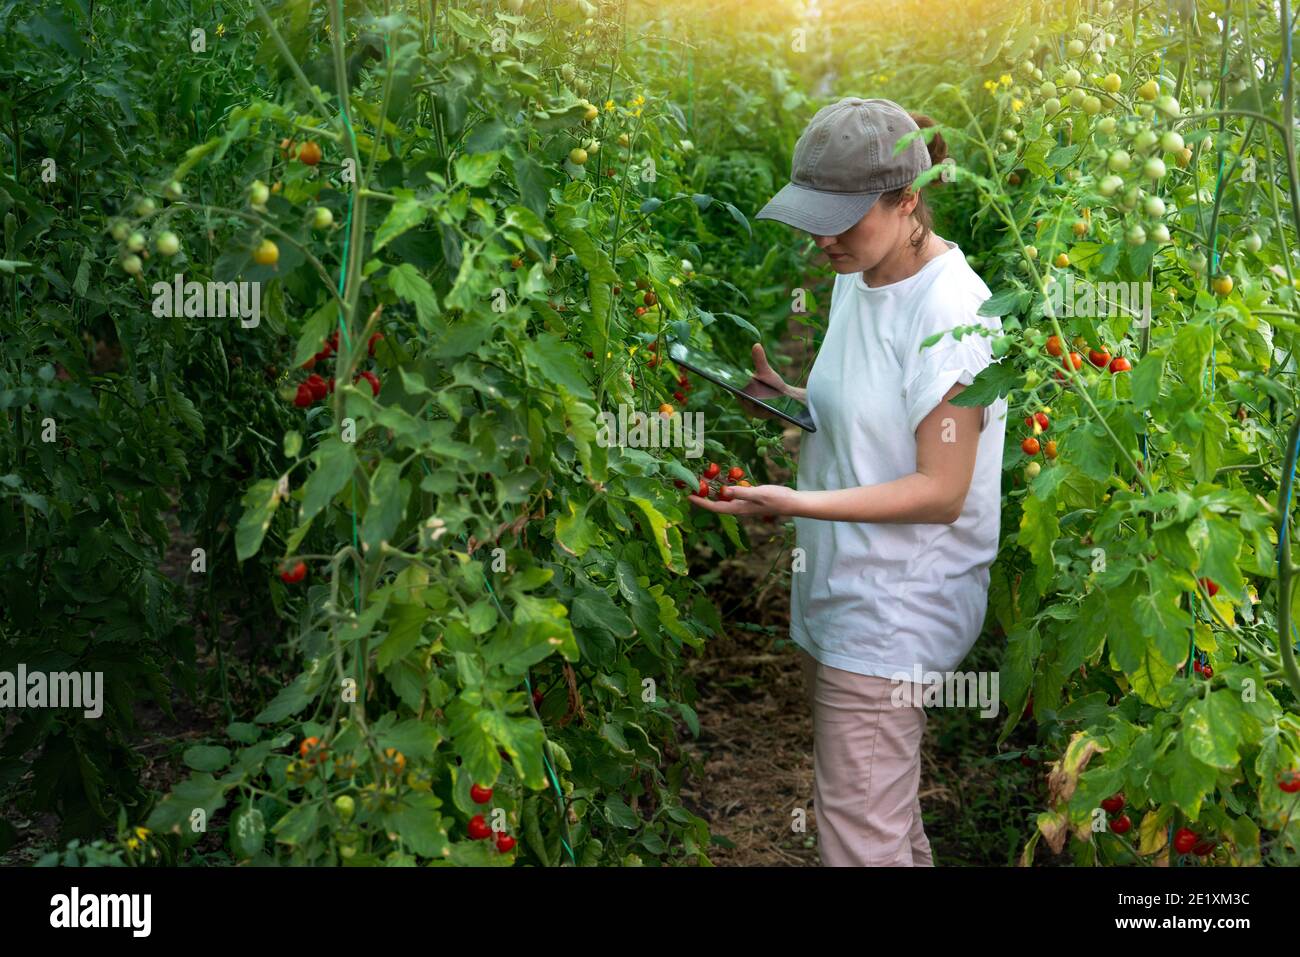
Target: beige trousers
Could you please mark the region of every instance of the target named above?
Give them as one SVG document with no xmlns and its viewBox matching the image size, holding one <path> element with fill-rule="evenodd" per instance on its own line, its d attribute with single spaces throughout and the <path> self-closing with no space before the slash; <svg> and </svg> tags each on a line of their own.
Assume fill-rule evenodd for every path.
<svg viewBox="0 0 1300 957">
<path fill-rule="evenodd" d="M 817 821 L 819 850 L 822 866 L 933 866 L 930 845 L 925 834 L 918 796 L 921 742 L 928 719 L 922 707 L 894 705 L 891 699 L 898 685 L 886 678 L 860 675 L 821 664 L 800 647 L 806 694 L 814 721 L 814 809 Z"/>
</svg>

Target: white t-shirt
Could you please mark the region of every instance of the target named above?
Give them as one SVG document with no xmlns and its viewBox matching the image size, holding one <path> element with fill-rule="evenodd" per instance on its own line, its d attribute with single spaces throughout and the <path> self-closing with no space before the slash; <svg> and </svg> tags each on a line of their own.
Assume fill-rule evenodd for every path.
<svg viewBox="0 0 1300 957">
<path fill-rule="evenodd" d="M 855 523 L 796 518 L 797 545 L 804 550 L 805 569 L 792 574 L 791 639 L 825 665 L 859 674 L 886 677 L 955 670 L 977 639 L 987 609 L 989 573 L 999 542 L 1001 475 L 1007 404 L 1002 397 L 985 408 L 972 482 L 959 518 L 952 524 Z M 817 432 L 802 435 L 797 487 L 801 490 L 835 490 L 885 483 L 916 472 L 916 428 L 957 381 L 967 385 L 992 359 L 992 340 L 976 329 L 955 340 L 950 334 L 922 350 L 919 344 L 934 333 L 978 323 L 1000 331 L 998 318 L 977 316 L 977 310 L 990 293 L 955 243 L 945 240 L 948 249 L 908 278 L 885 286 L 868 287 L 859 272 L 836 276 L 826 334 L 807 381 L 808 401 Z"/>
</svg>

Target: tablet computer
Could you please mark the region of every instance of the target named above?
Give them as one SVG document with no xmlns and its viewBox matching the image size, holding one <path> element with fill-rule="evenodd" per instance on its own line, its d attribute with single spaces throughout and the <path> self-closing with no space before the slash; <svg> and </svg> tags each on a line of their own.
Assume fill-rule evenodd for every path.
<svg viewBox="0 0 1300 957">
<path fill-rule="evenodd" d="M 671 341 L 668 346 L 668 357 L 676 364 L 762 407 L 782 419 L 791 423 L 808 432 L 816 432 L 816 427 L 807 406 L 791 396 L 785 395 L 759 398 L 749 394 L 746 389 L 753 379 L 752 374 L 743 372 L 715 356 L 677 341 Z"/>
</svg>

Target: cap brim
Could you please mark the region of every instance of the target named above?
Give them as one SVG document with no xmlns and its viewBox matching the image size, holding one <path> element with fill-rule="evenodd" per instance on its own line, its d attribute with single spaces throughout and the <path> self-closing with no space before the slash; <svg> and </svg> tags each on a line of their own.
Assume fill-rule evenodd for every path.
<svg viewBox="0 0 1300 957">
<path fill-rule="evenodd" d="M 789 182 L 755 215 L 755 219 L 766 219 L 778 221 L 815 235 L 834 236 L 843 233 L 858 223 L 870 210 L 882 193 L 839 193 L 814 190 Z"/>
</svg>

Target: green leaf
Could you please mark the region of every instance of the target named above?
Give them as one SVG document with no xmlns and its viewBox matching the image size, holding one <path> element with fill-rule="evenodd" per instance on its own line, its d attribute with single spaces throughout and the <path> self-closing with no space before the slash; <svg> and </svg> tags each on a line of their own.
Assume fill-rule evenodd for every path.
<svg viewBox="0 0 1300 957">
<path fill-rule="evenodd" d="M 1199 554 L 1198 577 L 1208 577 L 1221 587 L 1237 593 L 1245 586 L 1239 569 L 1238 558 L 1245 539 L 1236 523 L 1225 519 L 1219 515 L 1210 513 L 1201 516 L 1189 523 L 1187 531 L 1189 541 Z"/>
<path fill-rule="evenodd" d="M 380 669 L 386 669 L 394 662 L 402 658 L 417 646 L 421 637 L 423 626 L 431 614 L 430 609 L 421 604 L 405 602 L 392 604 L 388 612 L 389 628 L 388 633 L 379 649 L 377 658 Z"/>
<path fill-rule="evenodd" d="M 1144 700 L 1160 706 L 1168 705 L 1177 664 L 1186 656 L 1192 621 L 1189 614 L 1179 606 L 1183 589 L 1167 567 L 1155 561 L 1146 567 L 1147 584 L 1143 587 L 1141 574 L 1130 575 L 1120 584 L 1106 584 L 1106 638 L 1115 665 L 1126 674 L 1135 692 Z"/>
<path fill-rule="evenodd" d="M 1239 693 L 1229 689 L 1222 689 L 1211 693 L 1208 697 L 1195 700 L 1184 710 L 1181 731 L 1188 752 L 1199 761 L 1226 771 L 1236 768 L 1240 761 L 1239 746 L 1242 735 L 1242 717 Z"/>
<path fill-rule="evenodd" d="M 375 734 L 381 749 L 393 748 L 400 752 L 409 760 L 428 761 L 433 759 L 435 751 L 441 739 L 434 725 L 426 720 L 412 718 L 394 725 L 391 729 Z"/>
<path fill-rule="evenodd" d="M 468 702 L 463 698 L 458 697 L 447 706 L 445 711 L 453 745 L 462 762 L 461 767 L 463 772 L 478 781 L 495 781 L 501 770 L 501 759 L 493 737 L 488 731 L 483 717 L 487 712 Z"/>
<path fill-rule="evenodd" d="M 213 778 L 210 773 L 198 772 L 176 786 L 168 796 L 154 808 L 145 824 L 150 830 L 161 833 L 182 834 L 183 843 L 190 844 L 202 837 L 203 832 L 193 829 L 193 812 L 197 809 L 202 810 L 208 822 L 225 803 L 223 794 L 228 786 Z"/>
<path fill-rule="evenodd" d="M 437 812 L 442 802 L 433 793 L 416 791 L 404 794 L 398 807 L 385 816 L 387 830 L 396 832 L 403 843 L 420 856 L 431 858 L 445 858 L 451 855 L 451 846 L 447 829 L 447 821 Z"/>
<path fill-rule="evenodd" d="M 429 211 L 425 202 L 417 198 L 409 190 L 395 189 L 394 194 L 402 197 L 391 204 L 388 213 L 376 232 L 372 251 L 377 252 L 390 242 L 410 230 L 422 224 L 426 218 Z"/>
<path fill-rule="evenodd" d="M 1035 567 L 1035 583 L 1039 595 L 1045 592 L 1055 573 L 1055 563 L 1052 549 L 1060 533 L 1059 523 L 1056 516 L 1054 503 L 1030 495 L 1023 498 L 1023 510 L 1017 543 L 1029 551 Z"/>
<path fill-rule="evenodd" d="M 982 303 L 977 312 L 978 316 L 999 317 L 1006 316 L 1019 311 L 1027 294 L 1025 290 L 1014 288 L 1006 288 L 992 295 Z"/>
<path fill-rule="evenodd" d="M 292 682 L 284 687 L 266 707 L 252 719 L 255 724 L 274 724 L 299 712 L 310 703 L 314 696 L 308 672 L 302 673 Z"/>
<path fill-rule="evenodd" d="M 1009 394 L 1019 383 L 1021 376 L 1011 362 L 993 362 L 986 366 L 977 374 L 972 383 L 949 401 L 956 406 L 983 406 L 992 404 L 996 400 Z"/>
<path fill-rule="evenodd" d="M 230 822 L 229 835 L 232 852 L 236 859 L 249 859 L 260 853 L 265 846 L 266 823 L 260 810 L 246 804 L 237 809 Z"/>
<path fill-rule="evenodd" d="M 195 745 L 186 749 L 182 756 L 185 764 L 196 771 L 217 772 L 224 768 L 229 764 L 231 757 L 231 751 L 223 746 L 215 746 Z"/>
<path fill-rule="evenodd" d="M 568 345 L 555 333 L 543 333 L 527 341 L 523 349 L 525 361 L 540 375 L 542 385 L 556 384 L 564 388 L 570 395 L 580 398 L 592 398 L 593 394 L 589 383 L 583 374 L 572 347 Z"/>
<path fill-rule="evenodd" d="M 303 324 L 296 347 L 293 362 L 295 368 L 300 367 L 312 357 L 321 351 L 332 330 L 337 323 L 338 313 L 338 304 L 336 299 L 330 297 Z"/>
<path fill-rule="evenodd" d="M 317 466 L 304 484 L 300 520 L 304 522 L 310 519 L 329 503 L 348 483 L 356 466 L 355 454 L 352 445 L 332 436 L 322 442 L 314 455 Z"/>
<path fill-rule="evenodd" d="M 422 326 L 439 314 L 438 301 L 433 288 L 412 263 L 402 263 L 390 269 L 387 279 L 388 286 L 398 297 L 412 304 L 416 310 L 417 317 Z"/>
<path fill-rule="evenodd" d="M 1133 400 L 1138 409 L 1153 409 L 1160 398 L 1165 356 L 1162 351 L 1152 350 L 1137 363 L 1129 374 Z"/>
<path fill-rule="evenodd" d="M 529 208 L 518 205 L 513 205 L 505 208 L 505 225 L 518 229 L 525 234 L 546 242 L 551 238 L 551 234 L 540 217 Z"/>
<path fill-rule="evenodd" d="M 743 226 L 747 234 L 752 237 L 752 229 L 748 220 L 740 210 L 730 202 L 726 202 L 724 205 L 727 211 L 736 222 Z"/>
<path fill-rule="evenodd" d="M 648 500 L 642 497 L 632 496 L 628 500 L 639 508 L 649 526 L 648 533 L 658 549 L 665 566 L 683 576 L 687 572 L 680 531 L 676 526 L 671 526 L 664 515 Z"/>
<path fill-rule="evenodd" d="M 534 789 L 540 789 L 547 786 L 543 760 L 543 750 L 545 737 L 541 723 L 530 717 L 507 717 L 504 713 L 493 711 L 480 711 L 480 719 L 496 742 L 510 755 L 525 786 Z"/>
<path fill-rule="evenodd" d="M 591 500 L 583 504 L 580 512 L 571 498 L 566 497 L 561 507 L 562 510 L 556 519 L 555 536 L 556 543 L 567 552 L 576 557 L 581 557 L 593 546 L 599 544 L 602 538 L 598 525 L 587 518 L 587 511 L 591 504 Z"/>
<path fill-rule="evenodd" d="M 272 830 L 276 837 L 277 842 L 293 846 L 301 845 L 311 840 L 315 833 L 319 824 L 319 805 L 315 803 L 305 803 L 296 806 L 276 822 Z"/>
<path fill-rule="evenodd" d="M 464 154 L 456 158 L 455 171 L 457 181 L 469 187 L 481 187 L 486 186 L 498 168 L 501 155 L 498 150 L 480 153 Z"/>
<path fill-rule="evenodd" d="M 273 479 L 264 479 L 257 482 L 246 492 L 241 501 L 245 508 L 236 530 L 235 539 L 237 557 L 241 562 L 256 554 L 260 548 L 265 535 L 279 502 L 279 498 L 276 492 L 279 483 Z"/>
<path fill-rule="evenodd" d="M 1215 789 L 1218 773 L 1215 768 L 1197 759 L 1190 749 L 1191 737 L 1180 733 L 1177 748 L 1168 750 L 1162 757 L 1159 770 L 1168 775 L 1169 792 L 1175 804 L 1193 820 L 1199 816 L 1202 803 Z"/>
<path fill-rule="evenodd" d="M 400 480 L 402 468 L 399 463 L 385 459 L 379 466 L 371 478 L 367 508 L 362 524 L 361 535 L 362 542 L 370 548 L 377 548 L 381 541 L 391 540 L 402 518 L 410 491 L 409 484 Z"/>
<path fill-rule="evenodd" d="M 573 623 L 579 626 L 596 628 L 607 631 L 616 637 L 631 638 L 633 631 L 632 622 L 604 591 L 584 586 L 570 604 Z"/>
</svg>

